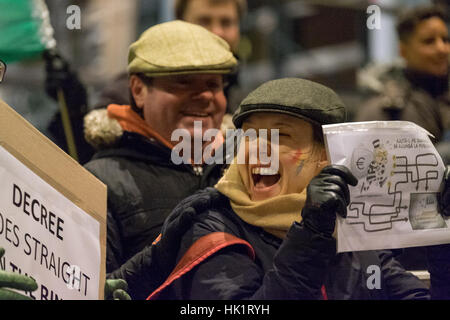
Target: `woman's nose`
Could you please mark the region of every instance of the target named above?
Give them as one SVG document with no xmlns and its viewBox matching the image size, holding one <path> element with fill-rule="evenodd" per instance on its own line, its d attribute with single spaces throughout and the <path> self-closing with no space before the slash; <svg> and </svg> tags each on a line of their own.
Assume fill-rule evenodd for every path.
<svg viewBox="0 0 450 320">
<path fill-rule="evenodd" d="M 439 52 L 445 54 L 450 54 L 450 43 L 447 41 L 441 38 L 438 38 L 436 42 L 436 47 Z"/>
<path fill-rule="evenodd" d="M 262 158 L 264 162 L 268 162 L 267 161 L 266 159 L 271 157 L 273 151 L 272 149 L 272 145 L 270 139 L 270 134 L 268 137 L 268 134 L 264 132 L 259 132 L 256 146 L 258 151 L 258 155 L 260 159 Z M 264 129 L 260 129 L 260 131 L 262 130 L 266 130 Z"/>
</svg>

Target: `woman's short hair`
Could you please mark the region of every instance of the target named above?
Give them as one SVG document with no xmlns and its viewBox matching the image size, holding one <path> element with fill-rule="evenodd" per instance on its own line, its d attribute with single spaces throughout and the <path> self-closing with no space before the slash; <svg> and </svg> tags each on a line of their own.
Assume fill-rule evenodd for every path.
<svg viewBox="0 0 450 320">
<path fill-rule="evenodd" d="M 443 21 L 447 21 L 448 18 L 446 12 L 439 6 L 418 6 L 406 11 L 402 13 L 398 17 L 398 21 L 396 27 L 399 38 L 403 42 L 408 40 L 409 36 L 414 32 L 417 25 L 423 21 L 430 18 L 435 17 L 441 18 Z"/>
</svg>

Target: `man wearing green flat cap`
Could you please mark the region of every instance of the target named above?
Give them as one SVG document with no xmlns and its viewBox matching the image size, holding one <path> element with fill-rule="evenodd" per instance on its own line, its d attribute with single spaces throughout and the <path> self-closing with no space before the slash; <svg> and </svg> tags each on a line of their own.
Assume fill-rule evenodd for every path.
<svg viewBox="0 0 450 320">
<path fill-rule="evenodd" d="M 184 129 L 190 137 L 194 137 L 194 123 L 201 124 L 202 135 L 207 129 L 219 129 L 226 109 L 226 99 L 223 92 L 225 75 L 237 68 L 237 63 L 226 41 L 198 25 L 177 20 L 156 25 L 148 29 L 129 47 L 128 68 L 131 105 L 109 105 L 106 110 L 94 110 L 85 119 L 85 133 L 87 140 L 99 150 L 85 167 L 108 186 L 108 195 L 107 272 L 112 272 L 156 238 L 164 220 L 177 203 L 197 190 L 215 184 L 220 177 L 222 168 L 212 165 L 174 164 L 171 160 L 171 150 L 179 141 L 172 141 L 172 133 L 178 129 Z M 223 142 L 223 136 L 216 136 L 213 142 L 203 142 L 202 149 L 211 143 L 219 145 Z"/>
<path fill-rule="evenodd" d="M 232 72 L 237 67 L 237 63 L 226 41 L 200 26 L 177 20 L 153 26 L 143 33 L 137 41 L 130 46 L 128 60 L 129 88 L 131 105 L 109 105 L 106 109 L 93 111 L 85 117 L 85 135 L 87 140 L 99 150 L 85 167 L 108 186 L 107 250 L 106 269 L 107 273 L 114 271 L 143 248 L 152 243 L 159 233 L 164 220 L 171 211 L 180 201 L 198 190 L 216 184 L 222 173 L 221 166 L 201 164 L 173 164 L 170 151 L 178 141 L 172 141 L 172 133 L 178 129 L 184 129 L 190 137 L 194 137 L 194 123 L 201 123 L 202 133 L 209 129 L 219 129 L 225 112 L 227 103 L 224 93 L 224 76 Z M 123 291 L 127 287 L 125 282 L 120 280 L 106 280 L 105 297 L 117 299 L 129 298 Z M 222 144 L 224 138 L 220 135 L 211 141 L 202 142 L 201 149 L 206 148 L 211 142 L 216 147 Z M 6 275 L 8 281 L 4 287 L 16 288 L 17 280 Z M 0 291 L 0 298 L 15 298 L 7 291 Z"/>
</svg>

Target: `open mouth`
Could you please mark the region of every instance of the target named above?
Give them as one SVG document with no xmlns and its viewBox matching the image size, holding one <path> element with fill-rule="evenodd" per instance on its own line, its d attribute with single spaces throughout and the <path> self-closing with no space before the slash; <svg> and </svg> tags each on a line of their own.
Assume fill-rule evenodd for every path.
<svg viewBox="0 0 450 320">
<path fill-rule="evenodd" d="M 277 170 L 265 167 L 256 167 L 251 170 L 252 174 L 253 185 L 255 189 L 262 189 L 269 188 L 276 184 L 280 179 L 281 177 Z"/>
</svg>

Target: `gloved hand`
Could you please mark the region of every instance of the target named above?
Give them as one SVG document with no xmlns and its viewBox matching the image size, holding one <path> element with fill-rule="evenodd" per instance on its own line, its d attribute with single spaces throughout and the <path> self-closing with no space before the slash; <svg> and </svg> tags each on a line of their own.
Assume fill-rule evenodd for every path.
<svg viewBox="0 0 450 320">
<path fill-rule="evenodd" d="M 126 281 L 122 279 L 106 279 L 105 286 L 104 296 L 105 300 L 131 300 L 131 298 L 127 292 L 128 286 Z"/>
<path fill-rule="evenodd" d="M 25 295 L 11 290 L 9 289 L 14 289 L 26 291 L 32 291 L 36 290 L 38 286 L 35 280 L 30 277 L 16 273 L 4 271 L 0 270 L 0 300 L 32 300 L 31 297 Z M 5 252 L 4 248 L 0 248 L 0 260 Z"/>
<path fill-rule="evenodd" d="M 85 114 L 87 111 L 87 93 L 85 88 L 79 80 L 77 75 L 75 72 L 71 71 L 68 62 L 55 50 L 45 50 L 43 55 L 46 65 L 46 73 L 45 90 L 48 95 L 55 100 L 58 100 L 57 93 L 60 88 L 64 93 L 69 114 L 72 115 Z"/>
<path fill-rule="evenodd" d="M 312 179 L 307 188 L 307 196 L 305 205 L 302 211 L 302 222 L 306 227 L 315 232 L 322 234 L 327 237 L 331 237 L 334 231 L 335 225 L 336 213 L 340 214 L 342 217 L 346 217 L 347 211 L 346 207 L 348 206 L 350 199 L 348 184 L 356 186 L 358 182 L 357 178 L 351 173 L 349 169 L 341 165 L 331 165 L 324 168 L 317 176 Z"/>
<path fill-rule="evenodd" d="M 450 165 L 447 165 L 444 174 L 444 188 L 441 194 L 440 205 L 441 210 L 441 214 L 446 217 L 450 217 Z"/>
<path fill-rule="evenodd" d="M 118 269 L 109 274 L 110 278 L 123 279 L 127 281 L 129 287 L 129 291 L 134 300 L 144 300 L 165 281 L 176 265 L 176 260 L 183 237 L 195 221 L 195 216 L 199 213 L 210 207 L 223 196 L 212 188 L 207 188 L 196 193 L 196 194 L 181 201 L 168 217 L 165 221 L 161 231 L 162 235 L 161 239 L 153 244 L 146 247 L 141 251 L 126 262 Z M 195 195 L 196 201 L 191 200 Z"/>
</svg>

